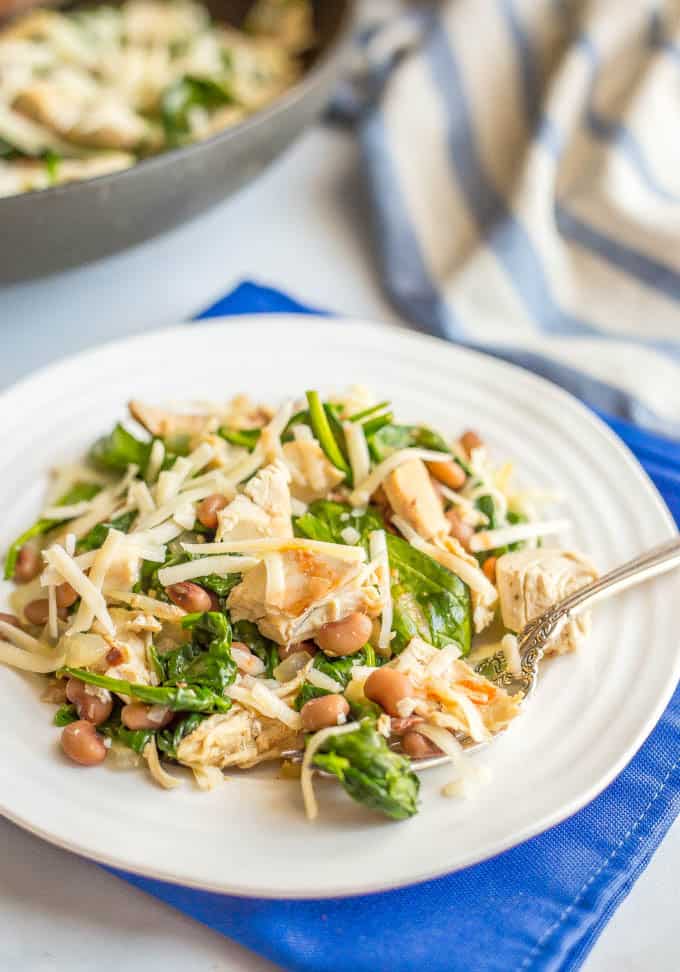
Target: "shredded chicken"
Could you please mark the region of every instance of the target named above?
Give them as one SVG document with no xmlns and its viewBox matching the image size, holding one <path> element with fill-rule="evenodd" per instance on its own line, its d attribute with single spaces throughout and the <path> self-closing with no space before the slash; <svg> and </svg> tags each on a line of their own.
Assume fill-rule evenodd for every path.
<svg viewBox="0 0 680 972">
<path fill-rule="evenodd" d="M 235 703 L 228 713 L 213 715 L 206 719 L 190 734 L 183 739 L 178 749 L 178 762 L 188 766 L 215 766 L 223 769 L 229 767 L 249 768 L 262 761 L 279 758 L 286 751 L 300 748 L 299 733 L 293 731 L 278 721 L 250 711 Z"/>
</svg>

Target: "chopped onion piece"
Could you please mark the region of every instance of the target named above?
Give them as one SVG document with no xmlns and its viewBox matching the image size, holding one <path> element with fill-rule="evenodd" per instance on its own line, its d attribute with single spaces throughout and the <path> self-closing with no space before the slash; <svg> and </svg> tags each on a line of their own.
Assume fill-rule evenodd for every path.
<svg viewBox="0 0 680 972">
<path fill-rule="evenodd" d="M 45 653 L 41 654 L 29 652 L 17 647 L 9 642 L 0 640 L 0 663 L 25 671 L 41 674 L 49 674 L 63 667 L 66 657 L 62 654 L 58 656 Z"/>
<path fill-rule="evenodd" d="M 343 686 L 338 682 L 328 675 L 313 667 L 311 667 L 307 675 L 307 681 L 314 686 L 335 694 L 342 694 L 343 690 Z"/>
<path fill-rule="evenodd" d="M 150 773 L 153 778 L 159 785 L 165 789 L 172 789 L 181 785 L 181 780 L 167 772 L 162 766 L 160 762 L 156 745 L 155 738 L 152 737 L 143 750 L 143 755 L 147 762 Z"/>
</svg>

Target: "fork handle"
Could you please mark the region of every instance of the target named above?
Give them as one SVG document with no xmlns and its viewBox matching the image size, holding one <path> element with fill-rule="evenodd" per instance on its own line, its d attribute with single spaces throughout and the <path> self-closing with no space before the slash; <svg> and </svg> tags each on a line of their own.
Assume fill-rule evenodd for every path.
<svg viewBox="0 0 680 972">
<path fill-rule="evenodd" d="M 549 614 L 557 613 L 561 616 L 573 617 L 588 609 L 598 602 L 680 566 L 680 536 L 657 546 L 625 563 L 578 590 L 550 609 Z"/>
</svg>

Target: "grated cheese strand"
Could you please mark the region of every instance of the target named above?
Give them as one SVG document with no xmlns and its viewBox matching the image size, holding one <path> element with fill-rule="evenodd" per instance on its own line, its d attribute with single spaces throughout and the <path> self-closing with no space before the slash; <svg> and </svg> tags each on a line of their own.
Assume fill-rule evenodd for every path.
<svg viewBox="0 0 680 972">
<path fill-rule="evenodd" d="M 365 506 L 369 501 L 371 496 L 388 476 L 403 463 L 416 459 L 420 459 L 425 462 L 454 462 L 453 457 L 448 453 L 439 452 L 417 448 L 407 448 L 393 453 L 375 467 L 365 479 L 356 485 L 349 498 L 351 505 L 355 507 Z"/>
</svg>

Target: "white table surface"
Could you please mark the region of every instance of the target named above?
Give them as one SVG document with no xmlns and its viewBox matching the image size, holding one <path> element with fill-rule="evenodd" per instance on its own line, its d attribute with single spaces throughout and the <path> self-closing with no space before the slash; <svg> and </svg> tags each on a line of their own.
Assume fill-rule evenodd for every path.
<svg viewBox="0 0 680 972">
<path fill-rule="evenodd" d="M 255 184 L 194 223 L 128 253 L 84 269 L 0 291 L 0 388 L 61 356 L 113 338 L 175 323 L 202 309 L 245 277 L 278 286 L 309 303 L 336 308 L 347 314 L 398 324 L 399 320 L 380 293 L 371 251 L 366 201 L 355 146 L 345 134 L 319 128 L 308 134 Z M 0 819 L 0 969 L 24 972 L 143 970 L 147 972 L 224 972 L 274 969 L 271 964 L 116 879 L 93 864 L 52 847 Z M 680 869 L 680 825 L 675 825 L 646 872 L 603 933 L 584 967 L 585 972 L 676 972 L 680 967 L 680 948 L 677 935 L 677 874 Z"/>
</svg>

